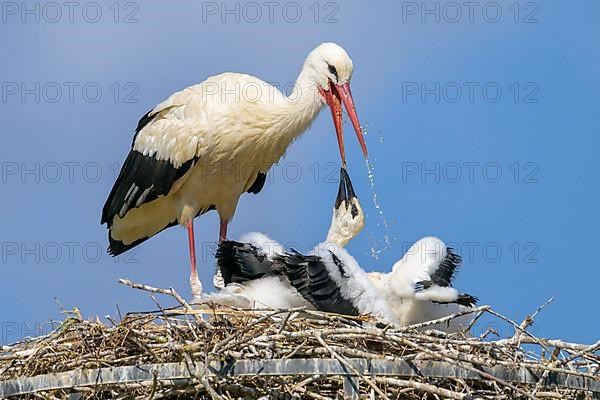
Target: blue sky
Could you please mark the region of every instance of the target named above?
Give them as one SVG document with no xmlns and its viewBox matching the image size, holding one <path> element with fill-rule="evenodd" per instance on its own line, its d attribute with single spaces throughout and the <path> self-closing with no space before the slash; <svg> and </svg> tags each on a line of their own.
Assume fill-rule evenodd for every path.
<svg viewBox="0 0 600 400">
<path fill-rule="evenodd" d="M 60 4 L 57 9 L 33 2 L 3 2 L 0 29 L 2 145 L 0 149 L 0 242 L 2 246 L 1 343 L 47 330 L 47 320 L 61 318 L 55 298 L 66 308 L 79 307 L 86 316 L 104 315 L 153 308 L 149 297 L 118 285 L 119 277 L 189 293 L 186 232 L 178 227 L 164 232 L 127 257 L 114 260 L 104 253 L 107 231 L 99 224 L 101 208 L 114 181 L 117 166 L 125 159 L 138 118 L 173 92 L 223 71 L 246 72 L 283 85 L 293 82 L 308 52 L 322 41 L 334 41 L 346 48 L 354 62 L 353 92 L 361 121 L 368 126 L 367 141 L 375 171 L 376 191 L 387 225 L 374 206 L 367 171 L 350 125 L 346 124 L 349 170 L 368 217 L 366 230 L 348 248 L 366 269 L 386 271 L 411 243 L 426 235 L 435 235 L 459 249 L 466 261 L 455 285 L 518 321 L 553 295 L 556 301 L 537 318 L 536 333 L 585 343 L 597 340 L 600 327 L 597 311 L 599 217 L 597 93 L 600 89 L 597 16 L 600 9 L 598 2 L 480 2 L 470 9 L 461 2 L 279 2 L 271 10 L 260 1 L 250 8 L 241 3 L 202 2 L 172 1 L 102 3 L 81 2 L 72 9 Z M 291 147 L 260 196 L 243 196 L 229 231 L 231 239 L 254 229 L 305 251 L 325 237 L 336 192 L 339 158 L 330 116 L 323 112 L 309 131 Z M 216 242 L 219 224 L 214 212 L 196 221 L 198 247 Z M 208 285 L 215 264 L 210 257 L 200 263 L 201 277 Z M 381 251 L 377 259 L 371 257 L 371 247 Z"/>
</svg>

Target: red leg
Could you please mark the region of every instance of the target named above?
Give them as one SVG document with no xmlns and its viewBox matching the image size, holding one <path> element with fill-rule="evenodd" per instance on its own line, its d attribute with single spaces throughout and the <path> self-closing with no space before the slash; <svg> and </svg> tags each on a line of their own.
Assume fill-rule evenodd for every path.
<svg viewBox="0 0 600 400">
<path fill-rule="evenodd" d="M 223 242 L 223 241 L 227 240 L 227 233 L 228 221 L 226 220 L 221 220 L 220 222 L 220 226 L 219 243 Z M 225 283 L 222 276 L 221 271 L 217 268 L 216 274 L 213 278 L 213 283 L 216 288 L 220 288 L 221 289 L 225 287 Z"/>
<path fill-rule="evenodd" d="M 198 296 L 202 294 L 202 285 L 200 281 L 198 276 L 196 260 L 195 243 L 193 220 L 190 220 L 187 225 L 189 245 L 190 259 L 191 264 L 190 283 L 192 294 L 194 297 Z"/>
<path fill-rule="evenodd" d="M 223 241 L 227 240 L 227 232 L 228 222 L 230 221 L 225 220 L 221 220 L 220 225 L 220 229 L 219 242 L 223 242 Z"/>
</svg>

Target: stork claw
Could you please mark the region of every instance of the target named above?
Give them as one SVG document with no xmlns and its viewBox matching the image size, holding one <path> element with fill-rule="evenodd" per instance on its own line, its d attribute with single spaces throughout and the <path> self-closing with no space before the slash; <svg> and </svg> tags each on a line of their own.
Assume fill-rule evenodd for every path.
<svg viewBox="0 0 600 400">
<path fill-rule="evenodd" d="M 190 277 L 190 282 L 191 292 L 194 299 L 198 299 L 202 297 L 203 293 L 203 288 L 202 284 L 197 275 L 192 274 Z"/>
</svg>

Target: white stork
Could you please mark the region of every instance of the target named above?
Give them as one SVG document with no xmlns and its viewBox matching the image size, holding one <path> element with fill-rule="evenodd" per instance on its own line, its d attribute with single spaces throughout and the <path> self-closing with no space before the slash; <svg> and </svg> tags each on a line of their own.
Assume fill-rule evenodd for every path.
<svg viewBox="0 0 600 400">
<path fill-rule="evenodd" d="M 215 209 L 220 217 L 220 241 L 226 240 L 228 223 L 234 215 L 239 198 L 245 192 L 258 194 L 264 185 L 267 172 L 284 154 L 289 145 L 304 132 L 326 104 L 331 108 L 343 166 L 346 166 L 342 128 L 342 103 L 344 104 L 366 158 L 367 150 L 349 86 L 354 65 L 344 49 L 334 43 L 325 43 L 314 49 L 308 56 L 291 95 L 287 97 L 275 88 L 258 78 L 244 74 L 226 73 L 209 78 L 202 83 L 187 88 L 172 95 L 143 116 L 137 126 L 131 150 L 104 205 L 101 222 L 107 224 L 109 231 L 109 253 L 113 255 L 124 253 L 165 229 L 177 225 L 187 226 L 191 266 L 190 283 L 194 297 L 202 294 L 202 286 L 197 275 L 193 222 L 193 218 Z"/>
<path fill-rule="evenodd" d="M 450 285 L 462 260 L 438 238 L 427 237 L 416 242 L 393 267 L 390 273 L 365 273 L 355 259 L 342 247 L 360 232 L 364 224 L 361 207 L 353 192 L 349 178 L 343 169 L 338 197 L 327 241 L 318 245 L 312 253 L 306 256 L 294 251 L 288 252 L 276 242 L 260 233 L 246 234 L 241 243 L 229 241 L 222 242 L 217 255 L 217 263 L 227 285 L 224 290 L 207 298 L 218 303 L 241 307 L 293 308 L 305 306 L 325 311 L 351 315 L 372 315 L 388 322 L 404 326 L 434 319 L 455 313 L 463 307 L 471 307 L 477 303 L 476 297 L 461 293 Z M 453 321 L 451 325 L 432 327 L 447 331 L 454 331 L 462 327 L 460 322 Z"/>
</svg>

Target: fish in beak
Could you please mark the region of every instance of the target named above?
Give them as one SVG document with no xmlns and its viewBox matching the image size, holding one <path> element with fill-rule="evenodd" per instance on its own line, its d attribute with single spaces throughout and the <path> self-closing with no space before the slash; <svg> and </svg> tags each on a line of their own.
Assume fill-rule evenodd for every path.
<svg viewBox="0 0 600 400">
<path fill-rule="evenodd" d="M 349 82 L 342 84 L 336 84 L 329 80 L 329 90 L 319 89 L 331 110 L 337 137 L 342 163 L 342 167 L 346 169 L 346 163 L 343 132 L 342 125 L 342 103 L 343 103 L 354 128 L 365 158 L 369 158 L 364 137 L 359 121 L 350 87 Z"/>
</svg>

